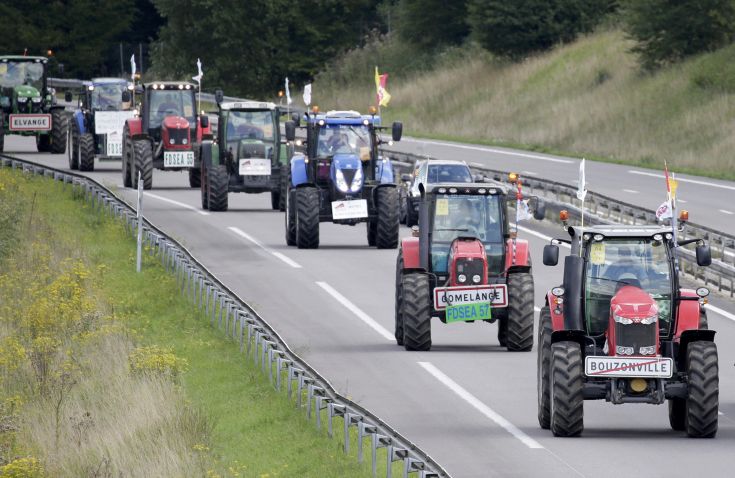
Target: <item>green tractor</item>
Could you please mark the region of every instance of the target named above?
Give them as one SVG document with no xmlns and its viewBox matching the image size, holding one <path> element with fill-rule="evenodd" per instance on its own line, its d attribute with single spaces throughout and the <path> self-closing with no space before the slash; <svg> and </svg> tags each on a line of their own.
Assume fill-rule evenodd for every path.
<svg viewBox="0 0 735 478">
<path fill-rule="evenodd" d="M 4 135 L 9 134 L 35 136 L 38 151 L 59 154 L 66 152 L 68 118 L 62 105 L 57 105 L 54 90 L 48 87 L 47 76 L 48 59 L 44 57 L 28 56 L 0 56 L 0 131 L 0 152 L 4 151 Z"/>
<path fill-rule="evenodd" d="M 272 209 L 285 211 L 285 197 L 281 195 L 282 183 L 288 176 L 286 166 L 289 155 L 293 153 L 293 147 L 281 138 L 279 125 L 280 109 L 273 103 L 257 101 L 224 101 L 224 96 L 221 90 L 217 90 L 215 96 L 218 107 L 217 141 L 212 144 L 211 151 L 203 152 L 201 170 L 202 208 L 214 211 L 226 211 L 228 207 L 228 192 L 255 193 L 270 193 Z"/>
</svg>

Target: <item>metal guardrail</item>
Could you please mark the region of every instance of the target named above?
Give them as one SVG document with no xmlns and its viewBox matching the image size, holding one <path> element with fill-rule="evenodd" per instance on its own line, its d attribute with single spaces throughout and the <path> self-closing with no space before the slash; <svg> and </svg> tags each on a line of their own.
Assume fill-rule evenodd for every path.
<svg viewBox="0 0 735 478">
<path fill-rule="evenodd" d="M 369 410 L 338 393 L 329 382 L 291 349 L 273 327 L 193 256 L 186 248 L 143 217 L 143 241 L 152 256 L 158 256 L 166 270 L 175 276 L 182 294 L 216 326 L 240 346 L 240 351 L 266 374 L 277 391 L 285 389 L 289 399 L 295 400 L 296 407 L 304 409 L 307 420 L 314 419 L 317 430 L 322 428 L 322 412 L 326 412 L 327 430 L 330 437 L 335 436 L 336 418 L 342 418 L 343 450 L 350 452 L 352 430 L 357 430 L 356 445 L 358 462 L 364 462 L 364 441 L 369 438 L 373 476 L 377 476 L 379 462 L 377 454 L 379 449 L 386 448 L 385 476 L 392 477 L 392 463 L 402 461 L 402 477 L 411 475 L 423 478 L 451 476 L 427 454 Z M 0 155 L 0 166 L 20 169 L 26 173 L 47 177 L 81 189 L 92 206 L 123 221 L 128 232 L 135 235 L 137 228 L 136 210 L 107 188 L 91 178 L 5 155 Z"/>
<path fill-rule="evenodd" d="M 719 291 L 728 294 L 732 298 L 735 294 L 735 237 L 694 223 L 688 223 L 680 236 L 681 240 L 692 237 L 698 237 L 708 241 L 713 252 L 712 265 L 704 268 L 697 266 L 694 251 L 685 247 L 680 248 L 680 269 L 706 285 L 716 285 Z M 590 224 L 609 224 L 616 223 L 639 224 L 658 224 L 655 212 L 590 191 L 586 197 L 585 221 Z M 581 215 L 580 209 L 575 204 L 577 187 L 555 181 L 524 176 L 522 179 L 524 188 L 533 194 L 544 198 L 550 205 L 546 212 L 567 209 L 577 220 Z M 420 155 L 383 149 L 384 154 L 399 162 L 399 165 L 410 165 L 420 159 L 427 159 L 427 155 Z M 502 171 L 489 168 L 471 167 L 474 171 L 482 173 L 500 181 L 507 181 L 508 171 Z"/>
</svg>

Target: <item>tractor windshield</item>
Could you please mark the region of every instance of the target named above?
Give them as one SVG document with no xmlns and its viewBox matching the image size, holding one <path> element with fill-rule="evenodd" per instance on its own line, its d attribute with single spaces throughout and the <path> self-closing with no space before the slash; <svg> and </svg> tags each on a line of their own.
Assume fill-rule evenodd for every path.
<svg viewBox="0 0 735 478">
<path fill-rule="evenodd" d="M 362 161 L 368 161 L 370 158 L 370 133 L 368 127 L 364 125 L 350 125 L 326 124 L 319 129 L 317 152 L 318 156 L 332 156 L 336 154 L 353 154 L 359 156 Z"/>
<path fill-rule="evenodd" d="M 455 239 L 459 237 L 473 237 L 481 240 L 485 245 L 489 269 L 492 273 L 503 269 L 503 235 L 500 197 L 493 195 L 445 195 L 437 194 L 432 213 L 431 244 L 432 270 L 439 273 L 446 272 L 448 267 L 448 255 L 451 243 Z"/>
<path fill-rule="evenodd" d="M 246 139 L 270 142 L 274 142 L 274 116 L 273 111 L 269 110 L 255 111 L 247 111 L 231 110 L 227 115 L 226 129 L 227 142 L 236 142 L 242 139 Z"/>
<path fill-rule="evenodd" d="M 672 319 L 672 283 L 668 248 L 662 241 L 639 238 L 612 238 L 601 241 L 590 242 L 585 249 L 586 260 L 585 283 L 585 318 L 589 333 L 593 335 L 602 334 L 608 326 L 610 313 L 610 301 L 622 285 L 632 285 L 640 288 L 651 295 L 658 305 L 660 330 L 662 335 L 669 335 Z"/>
<path fill-rule="evenodd" d="M 471 183 L 473 180 L 470 170 L 465 164 L 430 164 L 428 168 L 427 181 L 429 183 L 445 183 L 449 182 L 456 183 Z"/>
<path fill-rule="evenodd" d="M 123 105 L 122 98 L 122 94 L 127 88 L 127 84 L 123 83 L 107 83 L 95 85 L 91 93 L 91 107 L 93 110 L 110 111 L 118 111 L 131 108 L 129 102 Z"/>
<path fill-rule="evenodd" d="M 195 119 L 195 112 L 194 95 L 191 90 L 172 90 L 151 90 L 150 95 L 149 122 L 149 128 L 156 128 L 160 127 L 165 117 L 170 116 L 178 116 L 186 118 L 192 126 L 196 124 Z"/>
<path fill-rule="evenodd" d="M 43 81 L 44 67 L 42 63 L 27 61 L 9 61 L 0 63 L 0 87 L 14 87 L 24 85 L 31 86 L 40 91 L 43 87 Z"/>
</svg>

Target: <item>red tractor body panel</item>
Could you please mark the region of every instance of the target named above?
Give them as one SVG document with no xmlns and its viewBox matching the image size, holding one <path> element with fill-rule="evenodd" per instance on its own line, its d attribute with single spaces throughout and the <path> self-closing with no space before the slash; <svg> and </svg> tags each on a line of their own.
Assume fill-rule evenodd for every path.
<svg viewBox="0 0 735 478">
<path fill-rule="evenodd" d="M 700 313 L 700 304 L 698 300 L 681 300 L 679 304 L 676 321 L 675 341 L 679 341 L 683 332 L 687 330 L 695 330 L 699 329 Z M 680 289 L 680 295 L 683 297 L 697 297 L 695 291 L 688 289 Z"/>
<path fill-rule="evenodd" d="M 552 322 L 552 330 L 557 331 L 564 330 L 564 307 L 563 301 L 555 296 L 550 292 L 547 292 L 547 298 L 546 300 L 549 306 Z"/>
<path fill-rule="evenodd" d="M 528 241 L 523 239 L 508 239 L 506 243 L 505 268 L 506 272 L 512 267 L 530 267 L 531 265 L 530 255 Z"/>
<path fill-rule="evenodd" d="M 201 144 L 202 140 L 205 138 L 211 139 L 213 134 L 211 128 L 211 124 L 208 124 L 206 128 L 202 128 L 201 123 L 201 117 L 197 117 L 197 127 L 196 132 L 197 136 L 196 141 L 197 143 Z"/>
<path fill-rule="evenodd" d="M 415 237 L 407 237 L 402 239 L 401 246 L 403 257 L 403 265 L 404 269 L 420 269 L 419 238 Z"/>
<path fill-rule="evenodd" d="M 126 121 L 128 128 L 129 135 L 132 137 L 142 134 L 142 120 L 139 116 L 134 118 L 131 118 Z"/>
<path fill-rule="evenodd" d="M 461 286 L 487 284 L 487 259 L 485 249 L 483 243 L 477 239 L 464 239 L 460 238 L 455 240 L 451 243 L 448 259 L 448 268 L 450 275 L 450 286 Z M 480 283 L 473 281 L 471 275 L 481 275 Z M 458 275 L 465 275 L 464 283 L 458 280 Z"/>
<path fill-rule="evenodd" d="M 647 356 L 659 354 L 659 344 L 658 309 L 655 301 L 650 294 L 635 286 L 625 285 L 611 299 L 609 323 L 607 334 L 609 356 Z M 631 351 L 629 353 L 621 353 L 616 346 L 622 341 L 626 342 L 622 349 Z M 635 337 L 635 339 L 617 337 L 617 333 Z M 647 348 L 647 353 L 641 353 L 641 347 Z M 635 343 L 634 347 L 628 343 Z"/>
<path fill-rule="evenodd" d="M 174 151 L 186 151 L 191 150 L 192 146 L 189 121 L 184 118 L 176 116 L 168 116 L 162 121 L 161 137 L 164 149 Z"/>
</svg>

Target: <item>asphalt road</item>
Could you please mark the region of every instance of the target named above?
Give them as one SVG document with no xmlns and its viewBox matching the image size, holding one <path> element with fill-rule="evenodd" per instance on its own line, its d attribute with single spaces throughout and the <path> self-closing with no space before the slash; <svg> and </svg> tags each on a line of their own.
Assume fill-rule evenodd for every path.
<svg viewBox="0 0 735 478">
<path fill-rule="evenodd" d="M 497 345 L 495 324 L 433 324 L 433 349 L 429 352 L 408 353 L 392 341 L 395 251 L 367 248 L 365 225 L 352 227 L 321 224 L 321 247 L 317 250 L 300 250 L 285 246 L 283 213 L 271 211 L 268 195 L 231 194 L 229 212 L 209 213 L 199 208 L 199 191 L 189 189 L 186 173 L 154 171 L 154 189 L 145 195 L 144 215 L 180 241 L 211 270 L 269 321 L 290 344 L 340 391 L 372 410 L 434 457 L 455 477 L 561 477 L 576 476 L 613 477 L 628 476 L 667 477 L 700 474 L 704 476 L 731 476 L 735 438 L 735 349 L 735 303 L 715 296 L 709 314 L 710 328 L 717 330 L 720 359 L 720 430 L 715 440 L 693 440 L 669 428 L 666 406 L 632 405 L 614 406 L 603 401 L 585 401 L 585 431 L 581 438 L 561 439 L 538 427 L 536 416 L 536 353 L 509 353 Z M 561 267 L 542 267 L 541 252 L 546 236 L 560 231 L 549 224 L 527 223 L 519 235 L 531 241 L 537 305 L 543 304 L 543 292 L 561 281 Z M 29 153 L 36 148 L 28 138 L 7 137 L 6 153 L 65 169 L 66 156 Z M 120 163 L 101 163 L 90 176 L 117 189 L 121 184 Z M 603 176 L 592 165 L 588 174 L 591 189 L 601 184 Z M 132 201 L 135 192 L 120 188 L 120 194 Z M 567 165 L 569 178 L 576 178 L 576 165 Z"/>
<path fill-rule="evenodd" d="M 580 159 L 502 148 L 409 138 L 405 138 L 389 148 L 398 151 L 426 155 L 439 159 L 462 159 L 472 166 L 482 166 L 500 170 L 515 171 L 520 174 L 577 185 Z M 663 171 L 640 168 L 610 163 L 586 161 L 586 183 L 589 190 L 652 210 L 657 209 L 666 199 L 666 187 Z M 675 174 L 679 184 L 677 194 L 678 208 L 690 210 L 690 221 L 730 234 L 735 234 L 735 182 L 688 175 Z"/>
</svg>

